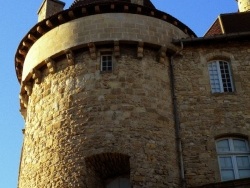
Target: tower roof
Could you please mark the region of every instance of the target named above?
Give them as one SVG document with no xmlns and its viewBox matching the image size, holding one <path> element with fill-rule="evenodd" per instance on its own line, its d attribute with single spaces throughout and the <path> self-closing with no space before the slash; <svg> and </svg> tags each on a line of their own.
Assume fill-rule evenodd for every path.
<svg viewBox="0 0 250 188">
<path fill-rule="evenodd" d="M 80 6 L 88 5 L 89 4 L 100 3 L 109 2 L 113 0 L 74 0 L 74 1 L 70 7 L 70 8 L 74 8 Z M 150 8 L 155 9 L 155 7 L 151 2 L 150 0 L 143 0 L 143 6 Z M 124 2 L 131 3 L 131 0 L 115 0 L 115 2 Z"/>
</svg>

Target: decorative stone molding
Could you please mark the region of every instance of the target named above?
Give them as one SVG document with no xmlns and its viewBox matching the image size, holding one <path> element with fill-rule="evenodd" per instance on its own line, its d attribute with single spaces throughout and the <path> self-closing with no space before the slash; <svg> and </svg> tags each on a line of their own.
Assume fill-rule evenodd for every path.
<svg viewBox="0 0 250 188">
<path fill-rule="evenodd" d="M 114 56 L 116 57 L 120 57 L 120 50 L 119 41 L 114 41 Z"/>
<path fill-rule="evenodd" d="M 137 55 L 138 58 L 143 58 L 143 53 L 144 49 L 143 46 L 144 48 L 144 43 L 143 42 L 139 42 L 138 44 Z"/>
<path fill-rule="evenodd" d="M 128 5 L 124 5 L 124 12 L 128 12 L 129 10 L 129 6 Z"/>
<path fill-rule="evenodd" d="M 53 28 L 54 26 L 54 24 L 50 21 L 52 20 L 48 20 L 47 19 L 46 24 L 49 28 Z"/>
<path fill-rule="evenodd" d="M 165 47 L 161 47 L 159 51 L 159 63 L 164 63 L 166 58 L 166 54 L 167 48 Z"/>
<path fill-rule="evenodd" d="M 26 56 L 27 52 L 24 50 L 19 50 L 19 54 L 24 55 L 22 56 Z"/>
<path fill-rule="evenodd" d="M 89 43 L 88 45 L 91 58 L 91 59 L 96 60 L 97 58 L 96 52 L 96 48 L 94 43 Z"/>
<path fill-rule="evenodd" d="M 128 4 L 125 2 L 118 2 L 109 2 L 99 5 L 101 4 L 94 3 L 90 5 L 86 6 L 71 8 L 57 13 L 43 20 L 35 25 L 23 39 L 20 44 L 16 53 L 16 59 L 17 57 L 22 61 L 15 61 L 15 65 L 20 67 L 16 70 L 17 76 L 20 71 L 22 75 L 23 66 L 26 55 L 31 48 L 32 45 L 41 37 L 46 33 L 50 31 L 54 28 L 72 20 L 87 16 L 90 12 L 92 15 L 94 9 L 94 14 L 98 14 L 103 12 L 108 13 L 112 13 L 116 12 L 123 13 L 128 12 L 126 13 L 138 14 L 162 20 L 176 26 L 176 27 L 184 32 L 190 36 L 196 36 L 194 32 L 187 27 L 187 26 L 180 22 L 175 18 L 163 12 L 161 12 L 155 9 L 148 10 L 148 8 L 137 4 Z M 22 44 L 26 42 L 30 43 L 30 47 L 28 48 Z M 99 9 L 94 7 L 99 6 Z M 20 76 L 18 79 L 21 82 Z M 175 25 L 176 22 L 179 25 Z"/>
<path fill-rule="evenodd" d="M 58 19 L 60 23 L 64 23 L 66 21 L 63 15 L 64 14 L 59 14 L 58 17 Z"/>
<path fill-rule="evenodd" d="M 40 71 L 36 69 L 33 69 L 32 73 L 32 77 L 35 81 L 36 84 L 40 84 L 41 83 L 42 75 Z"/>
<path fill-rule="evenodd" d="M 33 45 L 32 44 L 26 41 L 25 41 L 21 44 L 25 47 L 29 48 Z"/>
<path fill-rule="evenodd" d="M 28 39 L 34 42 L 38 39 L 34 36 L 35 35 L 30 34 L 28 34 Z"/>
<path fill-rule="evenodd" d="M 37 26 L 37 28 L 36 29 L 38 33 L 42 35 L 46 33 L 44 29 L 43 30 L 42 26 Z"/>
<path fill-rule="evenodd" d="M 26 119 L 27 115 L 27 109 L 25 108 L 21 105 L 22 106 L 20 110 L 20 112 L 24 119 Z"/>
<path fill-rule="evenodd" d="M 55 61 L 50 58 L 49 58 L 45 60 L 45 62 L 49 71 L 49 73 L 55 73 L 56 71 L 56 66 Z"/>
<path fill-rule="evenodd" d="M 28 95 L 24 94 L 20 94 L 19 97 L 21 105 L 23 105 L 26 109 L 28 105 L 28 99 L 29 99 Z"/>
<path fill-rule="evenodd" d="M 97 4 L 97 6 L 95 6 L 95 13 L 100 13 L 100 8 Z"/>
<path fill-rule="evenodd" d="M 69 11 L 68 14 L 71 19 L 74 19 L 76 17 L 74 13 L 74 11 Z"/>
<path fill-rule="evenodd" d="M 74 65 L 75 63 L 74 54 L 72 50 L 66 50 L 65 52 L 67 60 L 69 65 Z"/>
<path fill-rule="evenodd" d="M 87 15 L 87 10 L 84 6 L 81 10 L 81 11 L 83 15 Z"/>
<path fill-rule="evenodd" d="M 137 7 L 137 13 L 141 14 L 140 13 L 142 12 L 142 8 L 141 7 Z"/>
<path fill-rule="evenodd" d="M 28 96 L 31 96 L 32 92 L 32 83 L 31 82 L 27 82 L 24 84 L 24 88 Z"/>
</svg>

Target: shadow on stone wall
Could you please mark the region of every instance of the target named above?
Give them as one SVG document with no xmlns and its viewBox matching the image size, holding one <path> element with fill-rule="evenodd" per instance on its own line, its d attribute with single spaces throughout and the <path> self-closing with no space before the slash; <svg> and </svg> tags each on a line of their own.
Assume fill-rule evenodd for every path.
<svg viewBox="0 0 250 188">
<path fill-rule="evenodd" d="M 197 187 L 192 187 L 195 188 L 250 188 L 250 178 L 247 178 L 245 179 L 236 180 L 232 181 L 222 182 L 210 184 L 205 185 Z"/>
</svg>

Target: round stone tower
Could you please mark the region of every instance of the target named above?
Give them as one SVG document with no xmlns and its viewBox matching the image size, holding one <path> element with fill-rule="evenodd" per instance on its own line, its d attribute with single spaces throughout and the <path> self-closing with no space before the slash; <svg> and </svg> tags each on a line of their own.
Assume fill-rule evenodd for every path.
<svg viewBox="0 0 250 188">
<path fill-rule="evenodd" d="M 250 0 L 235 0 L 238 2 L 239 12 L 243 12 L 250 11 Z"/>
<path fill-rule="evenodd" d="M 21 84 L 20 98 L 21 112 L 25 120 L 24 140 L 20 168 L 18 188 L 43 188 L 47 187 L 60 188 L 87 188 L 138 187 L 180 187 L 180 177 L 171 91 L 170 58 L 178 49 L 171 43 L 172 39 L 191 37 L 195 35 L 190 29 L 174 17 L 156 9 L 149 0 L 76 0 L 68 10 L 62 10 L 64 3 L 57 0 L 45 0 L 39 11 L 42 15 L 39 22 L 30 30 L 20 43 L 15 58 L 17 77 Z"/>
</svg>

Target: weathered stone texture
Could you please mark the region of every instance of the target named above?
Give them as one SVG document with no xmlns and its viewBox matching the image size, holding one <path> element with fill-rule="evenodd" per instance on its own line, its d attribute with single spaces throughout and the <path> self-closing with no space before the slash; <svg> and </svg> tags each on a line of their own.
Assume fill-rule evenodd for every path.
<svg viewBox="0 0 250 188">
<path fill-rule="evenodd" d="M 250 130 L 250 94 L 250 81 L 249 44 L 245 43 L 233 44 L 225 43 L 222 45 L 218 44 L 213 46 L 207 45 L 191 47 L 186 47 L 182 52 L 183 57 L 176 57 L 174 61 L 175 89 L 177 97 L 179 113 L 180 117 L 181 135 L 183 147 L 185 175 L 189 186 L 197 186 L 210 183 L 221 182 L 215 145 L 216 138 L 223 135 L 232 136 L 243 135 L 248 138 Z M 233 79 L 235 86 L 235 92 L 231 93 L 223 93 L 213 94 L 211 93 L 208 69 L 208 62 L 214 59 L 221 59 L 230 62 L 232 71 Z"/>
<path fill-rule="evenodd" d="M 25 80 L 33 68 L 37 66 L 48 58 L 63 53 L 66 49 L 75 48 L 79 46 L 86 45 L 91 42 L 96 42 L 120 40 L 125 41 L 140 41 L 157 45 L 164 46 L 171 48 L 176 48 L 171 42 L 173 38 L 184 38 L 188 35 L 173 25 L 162 20 L 157 19 L 141 15 L 121 13 L 108 13 L 104 14 L 101 14 L 80 18 L 61 25 L 51 30 L 36 41 L 30 49 L 25 59 L 25 61 L 22 76 L 22 80 Z"/>
<path fill-rule="evenodd" d="M 34 84 L 32 93 L 30 97 L 27 114 L 25 135 L 19 182 L 19 188 L 62 187 L 103 187 L 101 176 L 92 176 L 86 165 L 86 158 L 103 153 L 118 153 L 129 156 L 130 168 L 130 179 L 134 188 L 145 187 L 150 188 L 179 187 L 179 175 L 175 141 L 175 134 L 172 110 L 172 104 L 168 71 L 168 62 L 161 64 L 156 61 L 157 52 L 146 50 L 142 59 L 136 59 L 136 49 L 121 48 L 121 56 L 115 60 L 113 73 L 101 73 L 99 69 L 99 55 L 96 61 L 91 59 L 88 52 L 82 52 L 75 55 L 75 65 L 69 66 L 66 59 L 56 62 L 56 73 L 51 74 L 47 68 L 43 73 L 43 78 L 40 84 Z"/>
</svg>

